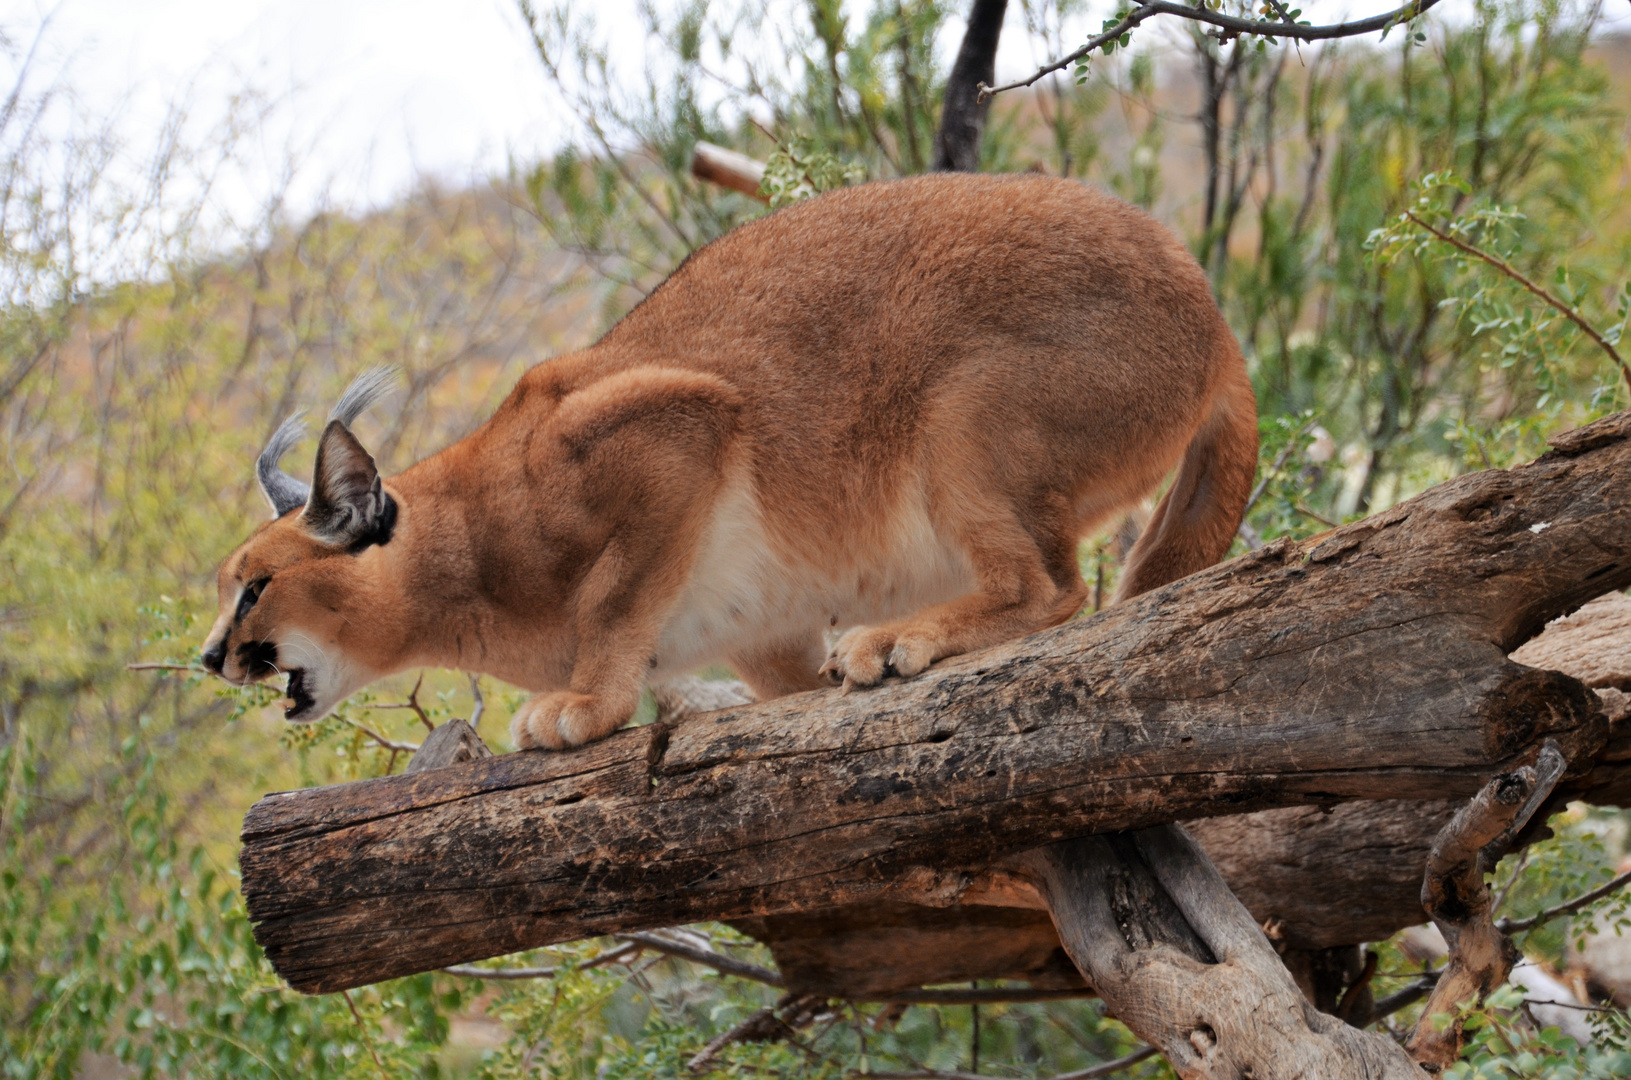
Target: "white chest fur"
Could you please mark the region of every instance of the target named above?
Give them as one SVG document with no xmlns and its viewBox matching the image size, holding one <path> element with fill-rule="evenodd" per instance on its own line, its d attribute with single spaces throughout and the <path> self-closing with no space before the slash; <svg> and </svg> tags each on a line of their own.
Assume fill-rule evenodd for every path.
<svg viewBox="0 0 1631 1080">
<path fill-rule="evenodd" d="M 703 538 L 690 578 L 660 637 L 652 681 L 661 681 L 725 659 L 737 649 L 808 638 L 817 641 L 824 632 L 897 618 L 973 591 L 977 584 L 965 553 L 935 529 L 920 493 L 911 492 L 898 499 L 879 541 L 845 547 L 822 565 L 790 556 L 771 541 L 751 485 L 744 482 L 729 489 L 719 500 Z"/>
</svg>

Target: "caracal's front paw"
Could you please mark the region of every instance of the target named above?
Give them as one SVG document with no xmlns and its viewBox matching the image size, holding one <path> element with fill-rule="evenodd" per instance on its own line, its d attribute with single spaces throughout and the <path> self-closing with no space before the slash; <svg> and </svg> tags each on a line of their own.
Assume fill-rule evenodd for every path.
<svg viewBox="0 0 1631 1080">
<path fill-rule="evenodd" d="M 609 707 L 605 700 L 594 696 L 567 691 L 560 691 L 538 695 L 525 702 L 512 717 L 510 728 L 511 739 L 518 749 L 526 750 L 538 748 L 563 750 L 605 737 L 628 720 L 628 712 Z"/>
<path fill-rule="evenodd" d="M 889 674 L 910 677 L 919 674 L 935 659 L 934 643 L 921 635 L 891 627 L 857 627 L 848 631 L 840 637 L 819 674 L 835 685 L 842 684 L 846 692 L 854 688 L 874 686 Z"/>
</svg>

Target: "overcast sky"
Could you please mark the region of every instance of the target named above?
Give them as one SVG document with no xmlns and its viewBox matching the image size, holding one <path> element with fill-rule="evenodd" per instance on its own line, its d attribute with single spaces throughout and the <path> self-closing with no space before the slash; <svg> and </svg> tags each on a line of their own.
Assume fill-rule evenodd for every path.
<svg viewBox="0 0 1631 1080">
<path fill-rule="evenodd" d="M 204 112 L 249 85 L 285 100 L 278 123 L 264 134 L 266 158 L 279 162 L 289 148 L 301 152 L 304 187 L 295 201 L 314 199 L 317 188 L 348 204 L 382 203 L 426 173 L 455 182 L 501 170 L 511 150 L 523 158 L 558 146 L 568 134 L 512 0 L 0 0 L 0 29 L 25 45 L 47 13 L 51 18 L 39 67 L 44 75 L 60 71 L 92 115 L 116 110 L 133 145 L 161 123 L 166 105 L 183 95 Z M 635 16 L 637 0 L 586 0 L 614 56 L 637 71 L 644 46 Z M 1019 71 L 1034 59 L 1020 33 L 1005 35 L 1001 69 Z M 961 22 L 953 20 L 940 41 L 949 65 L 961 36 Z"/>
<path fill-rule="evenodd" d="M 27 39 L 45 14 L 53 12 L 41 56 L 42 75 L 60 71 L 91 115 L 105 115 L 116 108 L 132 143 L 159 124 L 166 104 L 183 96 L 207 111 L 247 86 L 283 99 L 278 126 L 264 133 L 269 158 L 290 147 L 300 153 L 309 185 L 328 184 L 342 201 L 378 202 L 399 192 L 423 171 L 456 181 L 502 168 L 509 149 L 525 154 L 558 143 L 564 129 L 550 114 L 550 97 L 522 23 L 510 0 L 65 0 L 51 4 L 25 0 L 0 0 L 0 24 L 11 37 Z"/>
<path fill-rule="evenodd" d="M 90 115 L 116 115 L 131 145 L 150 144 L 169 102 L 186 99 L 206 114 L 247 86 L 282 99 L 275 122 L 261 134 L 261 152 L 271 169 L 296 152 L 302 163 L 290 210 L 310 209 L 322 193 L 344 205 L 380 204 L 426 173 L 455 183 L 501 171 L 511 151 L 525 158 L 558 146 L 568 133 L 511 0 L 0 0 L 0 30 L 26 43 L 44 16 L 51 13 L 37 78 L 61 73 Z M 634 14 L 636 0 L 588 0 L 615 54 L 637 71 L 643 45 Z M 998 75 L 1018 75 L 1036 60 L 1022 33 L 1008 33 Z M 1351 4 L 1321 3 L 1321 17 L 1373 13 L 1389 0 L 1353 0 Z M 940 43 L 948 65 L 962 33 L 960 22 L 949 24 Z M 1614 3 L 1612 14 L 1625 25 L 1624 4 Z M 1467 6 L 1460 0 L 1446 0 L 1445 9 Z"/>
</svg>

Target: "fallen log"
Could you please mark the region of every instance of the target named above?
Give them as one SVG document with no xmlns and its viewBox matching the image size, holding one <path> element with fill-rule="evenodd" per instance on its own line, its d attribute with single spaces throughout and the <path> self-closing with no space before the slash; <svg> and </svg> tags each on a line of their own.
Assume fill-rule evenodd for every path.
<svg viewBox="0 0 1631 1080">
<path fill-rule="evenodd" d="M 1553 618 L 1631 580 L 1631 413 L 1569 433 L 1533 465 L 1460 477 L 1377 516 L 1303 543 L 1279 542 L 1093 617 L 943 664 L 916 679 L 850 695 L 818 692 L 630 731 L 568 754 L 514 754 L 401 776 L 268 796 L 252 807 L 243 828 L 243 890 L 258 939 L 279 972 L 298 990 L 328 991 L 572 938 L 696 920 L 764 915 L 882 899 L 946 905 L 960 899 L 993 860 L 1069 838 L 1236 811 L 1365 800 L 1470 797 L 1491 774 L 1523 765 L 1552 737 L 1569 761 L 1589 762 L 1608 737 L 1596 697 L 1574 678 L 1512 664 L 1505 656 Z"/>
</svg>

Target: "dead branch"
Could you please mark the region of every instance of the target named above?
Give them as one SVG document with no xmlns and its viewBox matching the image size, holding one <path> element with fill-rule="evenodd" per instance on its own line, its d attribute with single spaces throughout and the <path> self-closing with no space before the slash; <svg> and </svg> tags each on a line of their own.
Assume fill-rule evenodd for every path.
<svg viewBox="0 0 1631 1080">
<path fill-rule="evenodd" d="M 1631 884 L 1631 871 L 1627 871 L 1599 887 L 1571 900 L 1524 919 L 1502 918 L 1496 925 L 1498 930 L 1505 934 L 1521 933 L 1534 929 L 1562 916 L 1573 914 Z"/>
<path fill-rule="evenodd" d="M 559 967 L 532 967 L 486 968 L 474 965 L 452 965 L 441 969 L 442 973 L 468 977 L 506 981 L 552 978 L 563 969 Z M 588 970 L 618 961 L 639 953 L 644 946 L 637 943 L 628 943 L 605 951 L 588 961 L 577 966 L 574 970 Z"/>
<path fill-rule="evenodd" d="M 1410 1056 L 1426 1070 L 1436 1075 L 1459 1058 L 1463 1037 L 1462 1006 L 1481 1004 L 1487 995 L 1505 982 L 1518 955 L 1515 945 L 1493 924 L 1491 895 L 1484 877 L 1511 848 L 1513 840 L 1548 797 L 1564 770 L 1564 757 L 1556 745 L 1548 741 L 1535 764 L 1495 777 L 1441 830 L 1429 859 L 1422 889 L 1422 903 L 1449 946 L 1449 960 L 1438 979 L 1409 1044 Z M 1454 1017 L 1448 1025 L 1440 1021 L 1444 1014 Z"/>
<path fill-rule="evenodd" d="M 379 733 L 361 722 L 349 717 L 344 717 L 345 722 L 373 741 L 382 748 L 394 752 L 404 752 L 415 753 L 421 748 L 421 744 L 391 739 Z"/>
<path fill-rule="evenodd" d="M 720 185 L 764 202 L 769 200 L 759 190 L 765 170 L 765 164 L 746 155 L 700 140 L 695 146 L 690 168 L 692 175 L 698 179 Z"/>
<path fill-rule="evenodd" d="M 1486 263 L 1561 314 L 1605 352 L 1621 373 L 1628 390 L 1631 390 L 1631 368 L 1615 347 L 1573 307 L 1565 303 L 1553 293 L 1533 281 L 1506 261 L 1431 224 L 1413 212 L 1407 210 L 1403 216 L 1442 242 Z"/>
<path fill-rule="evenodd" d="M 685 959 L 713 969 L 722 973 L 772 986 L 783 986 L 783 979 L 779 973 L 763 967 L 729 957 L 711 950 L 653 933 L 632 933 L 617 936 L 617 940 L 624 941 L 668 955 Z"/>
<path fill-rule="evenodd" d="M 1060 59 L 1043 66 L 1027 78 L 995 87 L 979 85 L 982 97 L 1034 84 L 1038 80 L 1085 58 L 1095 51 L 1131 32 L 1144 22 L 1161 14 L 1217 26 L 1220 38 L 1226 40 L 1245 35 L 1267 38 L 1307 41 L 1335 39 L 1387 31 L 1396 26 L 1410 22 L 1434 6 L 1439 0 L 1415 0 L 1389 12 L 1358 21 L 1316 26 L 1283 18 L 1277 21 L 1240 18 L 1201 6 L 1191 6 L 1167 0 L 1152 0 L 1134 9 L 1080 48 Z"/>
<path fill-rule="evenodd" d="M 372 709 L 392 710 L 397 709 L 408 709 L 414 712 L 427 731 L 434 731 L 436 727 L 417 700 L 417 695 L 422 686 L 424 675 L 422 669 L 418 678 L 406 701 L 394 703 L 386 703 L 370 705 Z"/>
<path fill-rule="evenodd" d="M 1417 1080 L 1422 1075 L 1399 1047 L 1386 1036 L 1357 1029 L 1316 1010 L 1298 988 L 1258 924 L 1234 896 L 1203 851 L 1177 824 L 1068 841 L 1027 854 L 1026 863 L 1036 875 L 1067 952 L 1114 1016 L 1162 1053 L 1183 1080 L 1230 1080 L 1243 1076 L 1272 1080 L 1317 1076 L 1329 1080 Z"/>
</svg>

